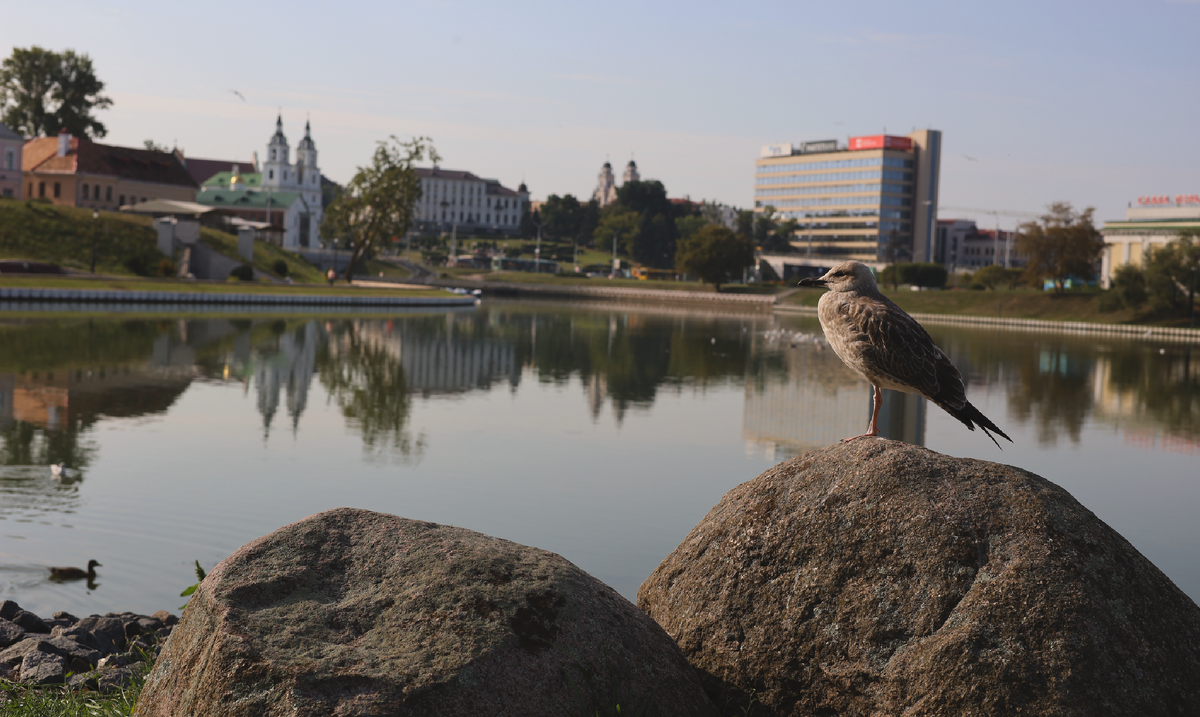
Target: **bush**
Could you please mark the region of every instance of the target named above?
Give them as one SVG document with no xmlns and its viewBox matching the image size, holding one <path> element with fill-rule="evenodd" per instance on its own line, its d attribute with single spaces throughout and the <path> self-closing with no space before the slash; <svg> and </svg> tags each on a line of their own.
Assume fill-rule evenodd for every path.
<svg viewBox="0 0 1200 717">
<path fill-rule="evenodd" d="M 254 271 L 252 267 L 248 265 L 242 265 L 233 269 L 230 273 L 230 277 L 234 278 L 240 281 L 252 281 L 254 278 Z"/>
<path fill-rule="evenodd" d="M 909 284 L 922 287 L 941 288 L 945 286 L 949 274 L 943 265 L 935 263 L 906 263 L 902 264 L 893 264 L 886 267 L 879 274 L 879 284 L 893 284 L 898 283 Z"/>
<path fill-rule="evenodd" d="M 272 265 L 273 272 L 278 276 L 282 278 L 288 276 L 289 270 L 287 263 L 282 259 L 276 259 Z"/>
<path fill-rule="evenodd" d="M 998 286 L 1002 285 L 1010 289 L 1016 288 L 1024 272 L 1019 269 L 1010 269 L 994 264 L 981 268 L 974 276 L 973 281 L 983 285 L 990 289 L 994 289 Z"/>
<path fill-rule="evenodd" d="M 158 276 L 167 277 L 175 276 L 178 270 L 175 262 L 168 258 L 164 257 L 159 262 L 157 266 L 156 273 Z"/>
</svg>

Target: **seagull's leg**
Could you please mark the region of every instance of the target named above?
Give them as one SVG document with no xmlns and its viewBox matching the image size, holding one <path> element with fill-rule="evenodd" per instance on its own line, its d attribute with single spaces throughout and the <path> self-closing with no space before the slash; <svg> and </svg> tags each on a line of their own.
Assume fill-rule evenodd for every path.
<svg viewBox="0 0 1200 717">
<path fill-rule="evenodd" d="M 874 390 L 873 399 L 873 409 L 871 421 L 867 432 L 863 434 L 843 439 L 842 442 L 847 442 L 855 440 L 859 438 L 877 436 L 879 432 L 877 423 L 882 401 L 882 389 L 878 386 L 873 386 Z"/>
</svg>

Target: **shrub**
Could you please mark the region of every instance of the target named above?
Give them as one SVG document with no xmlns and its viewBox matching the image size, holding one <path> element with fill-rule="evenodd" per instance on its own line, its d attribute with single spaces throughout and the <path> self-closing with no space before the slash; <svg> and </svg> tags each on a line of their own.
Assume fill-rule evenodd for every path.
<svg viewBox="0 0 1200 717">
<path fill-rule="evenodd" d="M 272 269 L 275 274 L 281 278 L 288 276 L 289 270 L 287 263 L 282 259 L 276 259 L 272 265 Z"/>
<path fill-rule="evenodd" d="M 170 277 L 175 275 L 178 270 L 175 262 L 168 258 L 165 257 L 160 260 L 156 268 L 156 275 L 164 277 Z"/>
<path fill-rule="evenodd" d="M 230 273 L 230 277 L 234 278 L 240 281 L 252 281 L 254 278 L 254 269 L 250 266 L 244 264 L 233 269 Z"/>
</svg>

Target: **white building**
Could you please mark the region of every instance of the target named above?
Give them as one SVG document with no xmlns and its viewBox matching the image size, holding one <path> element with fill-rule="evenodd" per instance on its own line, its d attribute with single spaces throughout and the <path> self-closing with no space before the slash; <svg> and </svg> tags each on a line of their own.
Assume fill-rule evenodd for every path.
<svg viewBox="0 0 1200 717">
<path fill-rule="evenodd" d="M 319 230 L 323 217 L 321 175 L 317 160 L 317 153 L 307 121 L 304 136 L 297 148 L 297 163 L 291 164 L 288 143 L 283 131 L 281 116 L 277 118 L 276 130 L 268 142 L 265 161 L 258 172 L 242 172 L 240 166 L 234 163 L 228 171 L 217 172 L 204 181 L 195 198 L 197 203 L 221 208 L 246 221 L 272 225 L 283 248 L 293 250 L 320 246 Z"/>
<path fill-rule="evenodd" d="M 1101 262 L 1100 283 L 1102 288 L 1110 288 L 1113 272 L 1125 263 L 1140 267 L 1151 248 L 1163 246 L 1174 240 L 1185 230 L 1200 231 L 1200 194 L 1183 195 L 1139 196 L 1137 208 L 1129 204 L 1124 221 L 1105 221 L 1102 233 L 1106 246 Z"/>
<path fill-rule="evenodd" d="M 607 161 L 603 164 L 597 179 L 597 186 L 593 193 L 592 199 L 596 201 L 601 208 L 616 202 L 618 198 L 617 191 L 617 186 L 611 163 Z M 640 181 L 640 175 L 636 163 L 631 159 L 625 169 L 623 176 L 623 182 Z"/>
<path fill-rule="evenodd" d="M 952 219 L 938 219 L 934 261 L 943 264 L 949 272 L 976 271 L 981 268 L 994 264 L 1008 268 L 1020 268 L 1026 265 L 1027 257 L 1016 249 L 1017 233 L 1003 230 L 980 230 L 974 220 Z"/>
<path fill-rule="evenodd" d="M 418 232 L 425 233 L 447 232 L 455 229 L 476 234 L 516 234 L 519 230 L 521 218 L 529 203 L 527 186 L 522 182 L 516 191 L 503 186 L 498 180 L 481 178 L 467 171 L 442 169 L 436 165 L 431 168 L 416 168 L 421 181 L 422 194 L 415 209 L 414 224 Z"/>
</svg>

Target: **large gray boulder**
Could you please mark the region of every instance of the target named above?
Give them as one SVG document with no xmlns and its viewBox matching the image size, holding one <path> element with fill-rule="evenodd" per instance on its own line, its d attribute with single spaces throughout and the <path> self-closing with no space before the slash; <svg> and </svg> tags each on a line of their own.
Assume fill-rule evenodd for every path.
<svg viewBox="0 0 1200 717">
<path fill-rule="evenodd" d="M 553 715 L 606 713 L 619 703 L 626 714 L 651 698 L 663 715 L 717 715 L 696 675 L 670 638 L 635 606 L 558 555 L 461 529 L 344 507 L 315 515 L 247 544 L 217 566 L 199 586 L 161 654 L 139 699 L 135 715 L 237 716 L 242 715 Z"/>
<path fill-rule="evenodd" d="M 879 439 L 863 439 L 799 456 L 730 491 L 641 586 L 637 603 L 666 629 L 701 673 L 715 702 L 744 703 L 751 691 L 760 702 L 756 715 L 1080 715 L 1200 715 L 1200 609 L 1136 549 L 1061 488 L 1031 473 L 1000 464 L 944 456 L 920 447 Z"/>
</svg>

